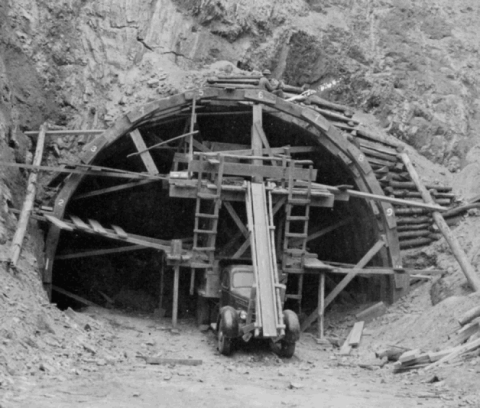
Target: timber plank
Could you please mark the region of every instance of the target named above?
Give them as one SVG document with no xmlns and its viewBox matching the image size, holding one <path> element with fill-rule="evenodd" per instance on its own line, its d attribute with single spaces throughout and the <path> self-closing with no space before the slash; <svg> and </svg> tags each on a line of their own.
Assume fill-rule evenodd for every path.
<svg viewBox="0 0 480 408">
<path fill-rule="evenodd" d="M 92 219 L 88 219 L 88 221 L 90 225 L 93 229 L 96 232 L 103 235 L 107 234 L 107 232 L 103 227 L 98 221 Z"/>
<path fill-rule="evenodd" d="M 150 183 L 160 181 L 164 181 L 160 179 L 148 179 L 146 180 L 141 180 L 129 183 L 122 184 L 120 185 L 102 189 L 91 191 L 87 193 L 81 194 L 73 197 L 72 200 L 76 200 L 106 194 L 132 188 L 135 188 Z"/>
<path fill-rule="evenodd" d="M 60 254 L 56 255 L 55 260 L 63 260 L 80 258 L 87 257 L 107 255 L 110 254 L 127 252 L 139 250 L 143 250 L 148 249 L 142 245 L 131 245 L 122 247 L 98 250 L 69 253 Z"/>
<path fill-rule="evenodd" d="M 133 244 L 143 245 L 143 246 L 160 250 L 165 251 L 170 251 L 170 242 L 168 241 L 138 235 L 129 233 L 127 239 L 122 239 L 116 234 L 114 230 L 109 229 L 101 227 L 105 230 L 104 234 L 96 232 L 92 229 L 84 230 L 81 229 L 80 231 L 90 234 L 96 235 L 115 240 L 120 240 L 124 242 L 129 242 Z M 63 221 L 69 227 L 74 231 L 74 224 Z M 55 225 L 57 226 L 54 221 L 50 221 Z M 50 216 L 49 217 L 55 218 L 57 217 Z"/>
<path fill-rule="evenodd" d="M 112 225 L 112 228 L 118 236 L 118 237 L 122 239 L 126 239 L 128 238 L 128 234 L 120 227 L 116 225 Z"/>
<path fill-rule="evenodd" d="M 159 174 L 159 172 L 152 157 L 150 153 L 147 149 L 145 142 L 139 130 L 136 129 L 130 132 L 130 136 L 134 143 L 145 166 L 145 167 L 150 174 Z"/>
<path fill-rule="evenodd" d="M 341 348 L 340 349 L 338 354 L 343 356 L 348 355 L 350 354 L 352 347 L 350 344 L 350 340 L 352 332 L 353 331 L 350 331 Z"/>
<path fill-rule="evenodd" d="M 57 226 L 59 228 L 63 230 L 72 231 L 74 231 L 74 228 L 63 221 L 53 216 L 49 215 L 45 215 L 45 218 L 53 224 Z"/>
<path fill-rule="evenodd" d="M 88 230 L 91 228 L 84 222 L 78 217 L 74 215 L 70 215 L 70 218 L 77 228 L 84 230 Z"/>
<path fill-rule="evenodd" d="M 357 347 L 360 343 L 363 332 L 364 325 L 364 321 L 360 321 L 355 323 L 352 329 L 349 341 L 349 345 L 353 347 Z"/>
</svg>

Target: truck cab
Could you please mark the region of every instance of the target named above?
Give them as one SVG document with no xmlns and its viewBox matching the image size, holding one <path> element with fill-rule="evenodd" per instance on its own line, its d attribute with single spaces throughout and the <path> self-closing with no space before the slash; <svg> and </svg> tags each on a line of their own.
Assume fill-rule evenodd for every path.
<svg viewBox="0 0 480 408">
<path fill-rule="evenodd" d="M 233 352 L 233 341 L 238 340 L 249 341 L 252 337 L 268 339 L 271 343 L 273 351 L 282 357 L 289 358 L 293 356 L 296 342 L 299 338 L 300 328 L 297 315 L 291 310 L 283 310 L 283 320 L 285 327 L 283 334 L 274 338 L 265 336 L 257 319 L 256 306 L 256 285 L 253 265 L 228 265 L 221 271 L 220 280 L 220 311 L 217 322 L 218 348 L 221 354 L 228 355 Z M 285 287 L 280 289 L 280 297 L 282 306 L 285 298 Z"/>
</svg>

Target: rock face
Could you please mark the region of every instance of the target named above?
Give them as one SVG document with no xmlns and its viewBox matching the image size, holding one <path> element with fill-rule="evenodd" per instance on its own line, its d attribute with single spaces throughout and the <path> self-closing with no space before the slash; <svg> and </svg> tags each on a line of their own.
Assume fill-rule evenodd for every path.
<svg viewBox="0 0 480 408">
<path fill-rule="evenodd" d="M 0 48 L 1 119 L 33 129 L 46 118 L 59 125 L 71 127 L 99 127 L 112 121 L 116 115 L 132 106 L 200 83 L 209 64 L 223 60 L 245 69 L 271 68 L 276 76 L 296 85 L 308 84 L 329 98 L 353 105 L 375 115 L 378 121 L 388 132 L 413 145 L 430 159 L 457 171 L 465 166 L 467 152 L 480 141 L 476 129 L 480 122 L 475 110 L 478 103 L 478 47 L 480 32 L 476 23 L 480 10 L 480 4 L 474 0 L 460 0 L 454 3 L 443 0 L 384 0 L 378 3 L 367 0 L 240 0 L 158 0 L 143 2 L 133 0 L 84 2 L 79 0 L 51 2 L 19 0 L 0 5 L 2 40 Z"/>
</svg>

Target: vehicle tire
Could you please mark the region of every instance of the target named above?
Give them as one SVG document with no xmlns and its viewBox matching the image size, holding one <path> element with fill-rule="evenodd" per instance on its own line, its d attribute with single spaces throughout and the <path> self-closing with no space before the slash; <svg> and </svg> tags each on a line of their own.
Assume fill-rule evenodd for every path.
<svg viewBox="0 0 480 408">
<path fill-rule="evenodd" d="M 232 344 L 232 339 L 227 337 L 226 336 L 222 328 L 221 322 L 220 321 L 220 326 L 218 331 L 217 346 L 220 353 L 221 354 L 227 356 L 231 355 L 232 351 L 233 351 Z"/>
<path fill-rule="evenodd" d="M 210 318 L 210 306 L 209 301 L 205 298 L 201 296 L 198 296 L 197 300 L 196 319 L 197 326 L 205 325 L 209 325 L 211 323 Z"/>
<path fill-rule="evenodd" d="M 295 350 L 296 342 L 299 338 L 300 332 L 300 326 L 297 314 L 290 310 L 286 310 L 282 313 L 284 314 L 285 332 L 285 337 L 281 340 L 275 344 L 272 344 L 272 348 L 275 353 L 280 357 L 285 358 L 289 358 L 293 357 Z"/>
<path fill-rule="evenodd" d="M 295 342 L 291 343 L 281 339 L 280 343 L 280 347 L 278 355 L 281 357 L 285 358 L 289 358 L 293 357 L 295 350 L 296 343 Z"/>
<path fill-rule="evenodd" d="M 289 343 L 295 343 L 300 337 L 300 325 L 298 317 L 296 313 L 290 310 L 284 310 L 283 314 L 284 318 L 284 322 L 286 327 L 285 334 L 285 340 Z"/>
<path fill-rule="evenodd" d="M 231 354 L 233 350 L 233 343 L 234 339 L 238 334 L 238 316 L 237 312 L 232 306 L 226 306 L 221 309 L 219 318 L 217 326 L 218 329 L 217 334 L 217 344 L 219 352 L 224 355 L 227 356 Z"/>
</svg>

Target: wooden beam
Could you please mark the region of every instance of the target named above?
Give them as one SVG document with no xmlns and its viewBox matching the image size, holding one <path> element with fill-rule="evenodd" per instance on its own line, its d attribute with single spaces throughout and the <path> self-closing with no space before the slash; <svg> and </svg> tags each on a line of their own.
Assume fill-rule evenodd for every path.
<svg viewBox="0 0 480 408">
<path fill-rule="evenodd" d="M 62 229 L 68 231 L 74 231 L 75 228 L 61 220 L 53 216 L 49 215 L 45 215 L 45 218 L 53 224 Z"/>
<path fill-rule="evenodd" d="M 175 329 L 177 327 L 178 311 L 179 287 L 179 279 L 180 265 L 182 254 L 182 240 L 172 240 L 171 245 L 171 257 L 177 257 L 178 261 L 174 265 L 174 280 L 173 295 L 172 318 L 172 325 Z"/>
<path fill-rule="evenodd" d="M 128 238 L 124 239 L 120 238 L 113 229 L 104 228 L 105 234 L 96 233 L 93 229 L 89 228 L 87 229 L 79 229 L 79 231 L 107 238 L 144 246 L 144 247 L 151 248 L 163 251 L 170 251 L 170 246 L 168 241 L 161 240 L 129 233 Z M 74 229 L 76 228 L 75 224 L 64 221 L 66 220 L 61 220 L 63 225 L 67 226 L 65 227 Z M 53 223 L 51 219 L 55 218 L 58 222 L 59 219 L 53 216 L 49 216 L 52 223 Z M 58 225 L 60 228 L 63 228 Z"/>
<path fill-rule="evenodd" d="M 100 306 L 80 296 L 74 294 L 61 288 L 54 285 L 52 285 L 52 289 L 56 292 L 60 293 L 75 300 L 88 306 L 95 307 L 100 307 Z"/>
<path fill-rule="evenodd" d="M 385 243 L 383 240 L 379 240 L 343 279 L 325 299 L 324 307 L 326 308 L 336 297 L 348 284 L 352 280 L 356 277 L 359 272 L 361 272 L 362 268 L 367 265 L 374 256 L 384 247 Z M 318 316 L 318 307 L 305 321 L 301 326 L 301 332 L 305 331 L 313 323 L 314 323 Z"/>
<path fill-rule="evenodd" d="M 334 194 L 346 193 L 353 197 L 357 197 L 367 199 L 369 199 L 382 202 L 386 202 L 394 204 L 428 209 L 431 211 L 446 211 L 449 209 L 433 204 L 423 203 L 415 201 L 405 200 L 384 196 L 385 195 L 373 194 L 364 192 L 348 189 L 343 190 L 337 187 L 321 184 L 316 183 L 312 183 L 312 189 L 319 187 L 326 189 Z M 299 180 L 298 184 L 306 185 L 306 182 Z"/>
<path fill-rule="evenodd" d="M 103 235 L 107 234 L 106 230 L 103 227 L 98 221 L 92 219 L 88 219 L 88 221 L 93 230 L 97 233 Z"/>
<path fill-rule="evenodd" d="M 77 200 L 91 197 L 106 194 L 123 190 L 137 187 L 151 183 L 160 181 L 164 181 L 160 179 L 149 179 L 145 180 L 141 180 L 129 183 L 122 184 L 117 186 L 101 189 L 78 195 L 73 197 L 72 200 Z"/>
<path fill-rule="evenodd" d="M 130 132 L 130 136 L 133 141 L 144 164 L 148 173 L 156 175 L 160 173 L 159 172 L 151 155 L 139 130 L 135 129 Z"/>
<path fill-rule="evenodd" d="M 442 215 L 435 210 L 432 215 L 436 224 L 448 243 L 464 274 L 468 282 L 474 291 L 480 291 L 480 278 L 475 270 L 469 261 L 467 256 L 454 235 L 449 228 Z M 401 153 L 400 156 L 418 190 L 420 191 L 425 202 L 434 204 L 434 201 L 427 189 L 423 184 L 410 159 L 406 153 Z"/>
<path fill-rule="evenodd" d="M 97 135 L 101 134 L 105 132 L 105 130 L 49 130 L 45 132 L 45 136 L 49 137 L 50 136 L 55 136 L 60 137 L 58 136 L 87 135 Z M 23 133 L 28 136 L 37 136 L 40 134 L 41 130 L 37 131 L 27 131 Z"/>
<path fill-rule="evenodd" d="M 32 171 L 28 178 L 26 194 L 15 233 L 12 242 L 10 249 L 9 263 L 9 267 L 16 268 L 18 260 L 20 256 L 21 250 L 31 213 L 32 213 L 36 191 L 36 187 L 38 172 L 36 171 Z M 41 164 L 44 148 L 47 125 L 43 124 L 41 128 L 37 142 L 33 163 L 34 166 L 38 166 Z"/>
<path fill-rule="evenodd" d="M 136 179 L 145 179 L 147 178 L 156 180 L 167 179 L 164 177 L 154 176 L 149 174 L 143 173 L 128 172 L 124 171 L 120 172 L 113 171 L 102 171 L 101 169 L 95 170 L 85 170 L 69 168 L 58 166 L 49 166 L 33 165 L 0 161 L 0 166 L 20 168 L 42 171 L 51 172 L 78 174 L 87 176 L 106 177 Z M 73 164 L 70 166 L 82 166 L 78 163 L 77 164 Z"/>
<path fill-rule="evenodd" d="M 284 177 L 284 173 L 281 167 L 266 166 L 251 164 L 230 163 L 226 161 L 224 171 L 224 175 L 229 175 L 250 177 L 255 175 L 264 178 L 281 179 Z M 199 172 L 201 171 L 205 173 L 216 172 L 215 168 L 208 166 L 208 164 L 203 163 L 199 160 L 194 160 L 189 163 L 189 172 Z M 292 170 L 294 179 L 306 180 L 309 176 L 309 169 L 296 168 Z M 317 171 L 313 170 L 313 177 L 316 178 Z"/>
<path fill-rule="evenodd" d="M 325 290 L 325 271 L 321 271 L 319 277 L 318 300 L 318 317 L 319 321 L 318 330 L 318 338 L 323 340 L 324 336 L 324 322 L 325 300 L 325 296 L 324 298 Z"/>
<path fill-rule="evenodd" d="M 322 228 L 308 235 L 307 240 L 307 242 L 318 238 L 341 227 L 350 223 L 353 219 L 352 217 L 348 217 L 348 218 L 342 220 L 334 224 L 324 228 Z"/>
<path fill-rule="evenodd" d="M 230 202 L 224 200 L 223 204 L 234 221 L 239 229 L 245 237 L 246 238 L 250 237 L 249 236 L 248 230 L 244 223 L 243 223 L 233 207 Z"/>
<path fill-rule="evenodd" d="M 55 260 L 63 260 L 81 258 L 85 257 L 100 256 L 117 253 L 128 252 L 149 249 L 142 245 L 132 245 L 126 246 L 116 248 L 88 251 L 72 253 L 68 253 L 56 255 Z"/>
<path fill-rule="evenodd" d="M 349 341 L 349 345 L 353 347 L 357 347 L 360 343 L 363 331 L 364 325 L 364 321 L 359 321 L 354 324 L 350 337 Z"/>
<path fill-rule="evenodd" d="M 143 154 L 143 153 L 159 147 L 163 145 L 167 144 L 173 141 L 181 139 L 192 135 L 198 133 L 198 131 L 194 131 L 193 133 L 186 133 L 161 142 L 147 148 L 141 151 L 127 155 L 127 158 L 132 157 Z"/>
</svg>

